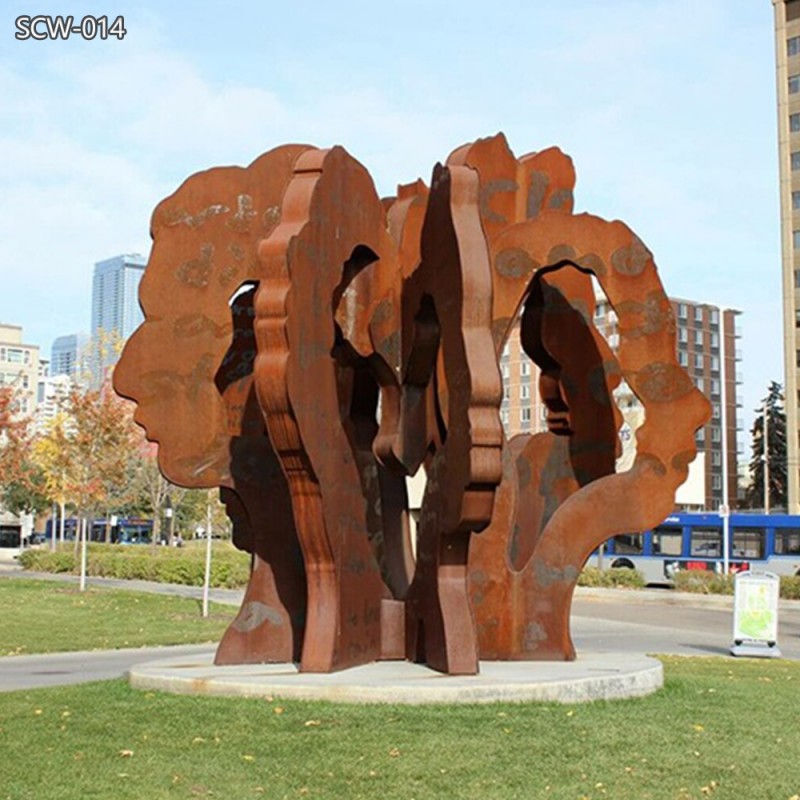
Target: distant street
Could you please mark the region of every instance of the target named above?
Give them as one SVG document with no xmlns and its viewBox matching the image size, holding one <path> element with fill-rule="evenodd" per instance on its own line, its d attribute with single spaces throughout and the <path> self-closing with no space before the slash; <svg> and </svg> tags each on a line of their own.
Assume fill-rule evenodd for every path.
<svg viewBox="0 0 800 800">
<path fill-rule="evenodd" d="M 582 650 L 655 654 L 660 653 L 701 656 L 727 656 L 732 636 L 733 598 L 681 594 L 668 590 L 631 591 L 584 589 L 579 588 L 573 601 L 572 632 L 579 659 Z M 0 658 L 0 692 L 123 677 L 132 665 L 166 656 L 213 651 L 213 645 L 184 645 L 178 647 L 12 657 Z M 779 646 L 785 659 L 800 660 L 800 601 L 782 601 L 779 616 Z M 201 588 L 159 584 L 148 582 L 90 578 L 89 585 L 199 597 Z M 28 574 L 8 566 L 0 569 L 0 579 L 39 578 L 61 582 L 76 582 L 75 576 Z M 212 591 L 212 600 L 233 605 L 241 603 L 242 591 L 221 589 Z"/>
<path fill-rule="evenodd" d="M 215 646 L 206 644 L 119 650 L 19 656 L 0 658 L 0 692 L 47 687 L 122 678 L 133 665 L 167 656 L 190 655 L 206 652 L 213 652 Z"/>
</svg>

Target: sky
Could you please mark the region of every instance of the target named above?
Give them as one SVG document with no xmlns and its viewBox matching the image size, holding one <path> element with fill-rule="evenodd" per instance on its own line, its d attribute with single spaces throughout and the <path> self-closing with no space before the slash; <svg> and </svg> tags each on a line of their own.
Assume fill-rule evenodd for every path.
<svg viewBox="0 0 800 800">
<path fill-rule="evenodd" d="M 269 148 L 288 142 L 343 146 L 369 169 L 381 194 L 393 194 L 396 184 L 429 177 L 433 166 L 459 145 L 503 130 L 517 155 L 556 145 L 573 157 L 577 169 L 576 210 L 625 221 L 653 252 L 668 294 L 742 310 L 742 396 L 746 428 L 771 379 L 783 383 L 777 141 L 773 12 L 770 0 L 533 0 L 482 2 L 433 0 L 267 3 L 262 2 L 112 3 L 72 4 L 5 0 L 0 11 L 0 321 L 22 325 L 26 343 L 39 344 L 46 358 L 56 336 L 89 329 L 93 263 L 121 253 L 148 253 L 150 211 L 190 174 L 216 165 L 247 164 Z M 16 41 L 14 20 L 22 14 L 123 15 L 126 37 L 86 41 L 72 34 L 66 41 Z"/>
</svg>

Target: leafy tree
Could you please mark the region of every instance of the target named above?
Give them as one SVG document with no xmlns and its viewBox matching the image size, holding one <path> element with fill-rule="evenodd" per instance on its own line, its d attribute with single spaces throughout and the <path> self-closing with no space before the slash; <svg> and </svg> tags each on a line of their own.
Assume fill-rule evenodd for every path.
<svg viewBox="0 0 800 800">
<path fill-rule="evenodd" d="M 752 441 L 752 455 L 749 468 L 751 481 L 746 494 L 745 502 L 749 508 L 764 508 L 764 403 L 766 407 L 767 427 L 767 449 L 769 481 L 769 508 L 787 507 L 787 461 L 786 418 L 781 385 L 773 381 L 769 386 L 768 393 L 760 408 L 756 409 L 756 417 L 751 431 Z"/>
<path fill-rule="evenodd" d="M 16 412 L 18 405 L 15 393 L 8 387 L 0 387 L 0 501 L 5 508 L 14 514 L 33 513 L 44 510 L 49 505 L 44 476 L 31 455 L 32 431 L 29 417 L 20 417 Z"/>
<path fill-rule="evenodd" d="M 59 505 L 62 526 L 65 516 L 66 505 L 70 500 L 68 490 L 72 455 L 70 451 L 68 429 L 71 423 L 66 412 L 62 409 L 48 422 L 43 432 L 34 439 L 32 450 L 32 459 L 37 465 L 43 477 L 46 497 Z M 55 539 L 55 530 L 52 535 Z"/>
<path fill-rule="evenodd" d="M 177 499 L 184 490 L 180 489 L 169 482 L 161 473 L 157 463 L 156 445 L 146 445 L 139 450 L 135 468 L 135 476 L 133 486 L 137 499 L 137 503 L 146 514 L 152 515 L 153 521 L 152 541 L 154 546 L 159 542 L 161 535 L 162 519 L 167 498 L 173 493 Z"/>
</svg>

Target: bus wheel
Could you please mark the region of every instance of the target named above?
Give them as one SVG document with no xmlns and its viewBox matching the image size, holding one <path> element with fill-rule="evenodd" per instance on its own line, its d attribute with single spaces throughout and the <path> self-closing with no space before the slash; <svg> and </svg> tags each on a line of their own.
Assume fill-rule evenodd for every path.
<svg viewBox="0 0 800 800">
<path fill-rule="evenodd" d="M 634 569 L 634 565 L 630 560 L 623 558 L 617 559 L 612 563 L 612 568 L 617 568 Z"/>
</svg>

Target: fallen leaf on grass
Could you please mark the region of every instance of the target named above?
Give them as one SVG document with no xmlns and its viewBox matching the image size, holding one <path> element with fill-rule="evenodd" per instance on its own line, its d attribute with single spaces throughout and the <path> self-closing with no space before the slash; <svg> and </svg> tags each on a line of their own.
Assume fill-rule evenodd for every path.
<svg viewBox="0 0 800 800">
<path fill-rule="evenodd" d="M 274 713 L 279 715 L 283 713 L 284 711 L 283 707 L 278 706 L 273 708 Z"/>
<path fill-rule="evenodd" d="M 127 749 L 123 749 L 119 751 L 119 756 L 124 757 L 131 757 L 134 755 L 134 751 L 132 750 Z"/>
<path fill-rule="evenodd" d="M 395 748 L 390 749 L 389 754 L 389 756 L 393 758 L 398 757 L 402 754 L 401 753 L 399 749 L 395 747 Z"/>
<path fill-rule="evenodd" d="M 308 720 L 304 723 L 305 727 L 313 727 L 322 725 L 320 720 L 315 720 L 311 719 L 313 720 Z"/>
<path fill-rule="evenodd" d="M 251 762 L 255 760 L 255 756 L 251 754 L 246 754 L 241 756 L 244 761 Z"/>
</svg>

